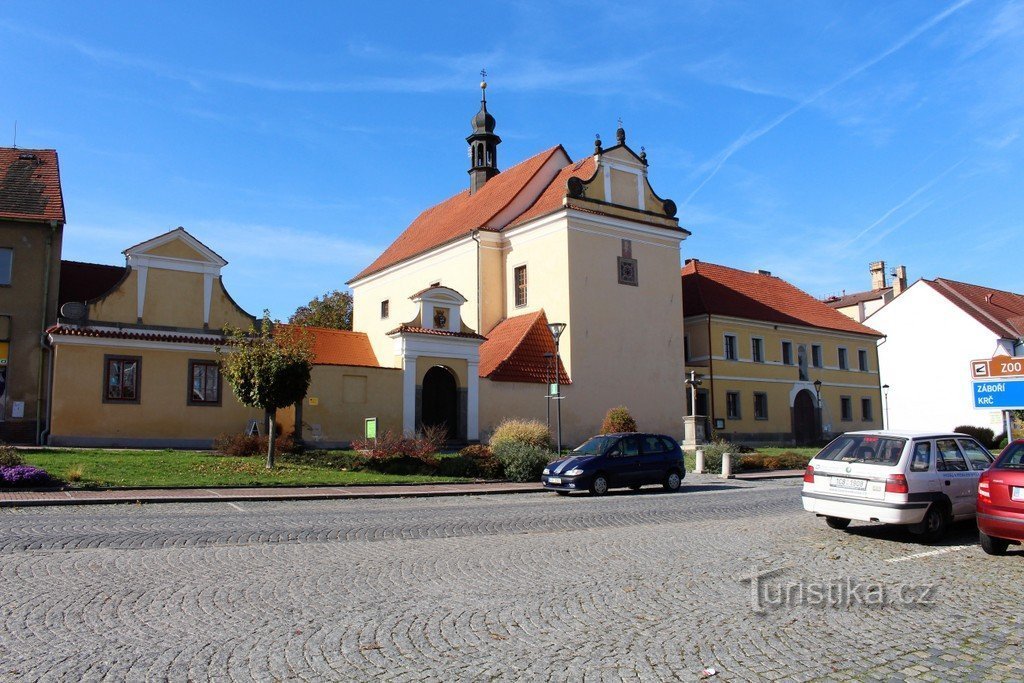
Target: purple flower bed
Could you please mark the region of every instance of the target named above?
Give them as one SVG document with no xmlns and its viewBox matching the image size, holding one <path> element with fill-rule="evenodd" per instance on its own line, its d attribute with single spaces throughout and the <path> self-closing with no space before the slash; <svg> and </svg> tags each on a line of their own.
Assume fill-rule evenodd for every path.
<svg viewBox="0 0 1024 683">
<path fill-rule="evenodd" d="M 50 476 L 45 470 L 35 467 L 27 465 L 16 465 L 18 466 L 0 467 L 0 487 L 9 488 L 20 488 L 47 485 L 52 483 Z"/>
</svg>

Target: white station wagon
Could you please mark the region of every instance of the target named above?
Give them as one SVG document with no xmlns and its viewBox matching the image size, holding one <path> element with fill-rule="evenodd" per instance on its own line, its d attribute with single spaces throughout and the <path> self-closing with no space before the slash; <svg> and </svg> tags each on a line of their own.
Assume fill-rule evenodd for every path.
<svg viewBox="0 0 1024 683">
<path fill-rule="evenodd" d="M 905 525 L 913 533 L 930 540 L 941 536 L 952 521 L 973 518 L 975 514 L 978 478 L 993 460 L 992 455 L 974 439 L 964 434 L 884 431 L 847 432 L 831 442 L 811 460 L 805 472 L 802 495 L 803 509 L 824 517 L 831 528 L 844 529 L 853 520 Z"/>
</svg>

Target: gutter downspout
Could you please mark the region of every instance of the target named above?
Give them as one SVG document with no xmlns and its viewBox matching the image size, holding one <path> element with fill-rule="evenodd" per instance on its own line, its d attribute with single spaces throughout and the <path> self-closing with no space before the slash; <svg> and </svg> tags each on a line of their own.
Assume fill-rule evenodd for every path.
<svg viewBox="0 0 1024 683">
<path fill-rule="evenodd" d="M 52 256 L 53 238 L 60 223 L 52 220 L 49 225 L 50 230 L 47 236 L 45 255 L 45 263 L 41 312 L 40 347 L 41 351 L 37 377 L 36 420 L 37 424 L 36 431 L 36 445 L 43 445 L 41 440 L 43 431 L 42 410 L 44 379 L 44 370 L 47 355 L 50 351 L 46 342 L 47 314 L 49 306 L 50 284 L 52 269 Z M 49 408 L 49 400 L 47 404 Z"/>
<path fill-rule="evenodd" d="M 48 377 L 46 386 L 47 390 L 46 417 L 45 428 L 39 434 L 39 445 L 43 446 L 47 445 L 51 430 L 52 408 L 53 384 L 55 360 L 55 349 L 48 335 L 44 335 L 44 344 L 49 352 L 50 361 L 47 367 L 47 373 Z"/>
<path fill-rule="evenodd" d="M 481 290 L 481 244 L 479 238 L 479 229 L 474 229 L 471 234 L 471 237 L 476 244 L 476 283 L 477 333 L 483 335 L 484 331 L 482 328 L 482 313 Z"/>
</svg>

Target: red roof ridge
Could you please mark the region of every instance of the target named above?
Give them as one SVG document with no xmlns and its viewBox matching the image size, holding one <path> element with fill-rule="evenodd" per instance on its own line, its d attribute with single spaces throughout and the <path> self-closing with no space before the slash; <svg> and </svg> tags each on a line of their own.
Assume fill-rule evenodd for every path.
<svg viewBox="0 0 1024 683">
<path fill-rule="evenodd" d="M 1012 316 L 1007 316 L 1006 320 L 1002 320 L 985 310 L 962 292 L 958 291 L 954 285 L 987 292 L 989 296 L 999 293 L 1021 299 L 1024 304 L 1024 296 L 1005 290 L 1001 290 L 981 285 L 963 282 L 940 277 L 928 282 L 940 285 L 941 289 L 937 289 L 980 323 L 988 327 L 991 331 L 1004 337 L 1011 338 L 1017 336 L 1018 331 L 1009 321 Z M 985 302 L 1013 314 L 1018 312 L 998 304 L 992 304 L 991 299 Z"/>
</svg>

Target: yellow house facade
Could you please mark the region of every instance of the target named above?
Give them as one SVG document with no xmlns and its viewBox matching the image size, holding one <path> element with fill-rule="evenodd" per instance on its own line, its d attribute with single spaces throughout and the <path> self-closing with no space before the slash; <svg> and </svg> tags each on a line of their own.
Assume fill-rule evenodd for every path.
<svg viewBox="0 0 1024 683">
<path fill-rule="evenodd" d="M 688 395 L 688 412 L 707 418 L 708 431 L 718 437 L 741 443 L 811 444 L 845 431 L 883 428 L 881 395 L 876 344 L 881 334 L 847 317 L 764 270 L 754 273 L 689 259 L 682 271 L 685 318 L 687 368 L 701 383 L 695 388 L 696 406 Z"/>
</svg>

